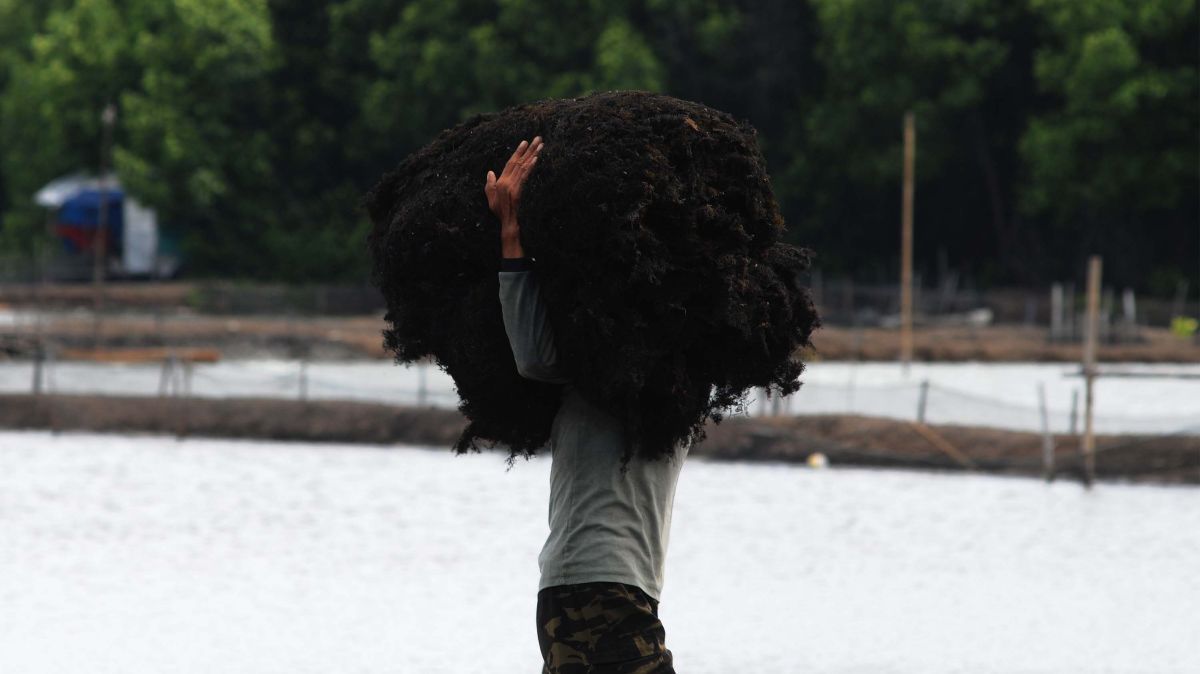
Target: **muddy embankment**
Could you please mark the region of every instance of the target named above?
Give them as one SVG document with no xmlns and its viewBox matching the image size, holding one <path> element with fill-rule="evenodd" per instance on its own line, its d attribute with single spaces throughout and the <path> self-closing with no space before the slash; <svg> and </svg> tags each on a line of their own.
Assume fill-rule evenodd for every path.
<svg viewBox="0 0 1200 674">
<path fill-rule="evenodd" d="M 200 348 L 217 350 L 222 358 L 388 358 L 383 348 L 383 302 L 376 289 L 363 286 L 293 286 L 215 282 L 114 282 L 106 285 L 103 316 L 98 322 L 91 312 L 94 290 L 90 284 L 62 284 L 0 283 L 0 358 L 30 358 L 39 344 L 60 354 L 69 350 L 147 348 Z M 1033 326 L 1021 321 L 1032 297 L 1027 292 L 997 292 L 989 294 L 985 304 L 994 310 L 999 323 L 987 326 L 918 324 L 913 339 L 916 360 L 948 362 L 969 361 L 1079 362 L 1082 350 L 1080 342 L 1053 342 L 1048 339 L 1049 319 L 1044 301 Z M 1151 326 L 1139 327 L 1137 341 L 1101 344 L 1097 356 L 1102 362 L 1200 362 L 1200 336 L 1184 339 L 1164 327 L 1174 311 L 1167 303 L 1139 302 L 1139 317 L 1152 318 Z M 895 329 L 830 324 L 814 333 L 815 358 L 830 360 L 891 361 L 898 357 L 899 337 Z"/>
<path fill-rule="evenodd" d="M 456 410 L 408 407 L 358 402 L 61 395 L 4 394 L 0 396 L 0 429 L 49 429 L 59 431 L 140 432 L 193 436 L 304 441 L 388 444 L 412 444 L 451 447 L 465 424 Z M 833 466 L 865 466 L 1043 476 L 1043 440 L 1038 434 L 961 426 L 931 426 L 890 419 L 840 415 L 762 418 L 733 417 L 718 425 L 709 424 L 708 437 L 693 450 L 693 455 L 719 460 L 803 463 L 818 452 Z M 1200 484 L 1200 436 L 1100 436 L 1097 440 L 1096 474 L 1098 479 Z M 1082 471 L 1078 436 L 1054 436 L 1056 475 L 1061 479 L 1079 479 Z"/>
<path fill-rule="evenodd" d="M 39 342 L 64 357 L 95 359 L 88 350 L 104 352 L 150 348 L 199 348 L 213 350 L 222 358 L 331 358 L 338 359 L 387 358 L 382 341 L 383 318 L 376 316 L 222 316 L 204 315 L 156 317 L 136 314 L 107 316 L 99 325 L 88 315 L 53 316 L 42 324 L 0 325 L 0 358 L 31 358 Z M 963 326 L 918 328 L 914 335 L 914 353 L 917 360 L 935 362 L 1080 362 L 1081 344 L 1048 341 L 1044 328 L 1005 325 L 976 328 Z M 853 328 L 827 326 L 813 334 L 814 352 L 806 355 L 806 360 L 894 361 L 898 356 L 898 331 L 882 328 Z M 1162 328 L 1142 328 L 1140 342 L 1101 345 L 1097 354 L 1101 362 L 1200 362 L 1200 343 L 1179 337 Z"/>
</svg>

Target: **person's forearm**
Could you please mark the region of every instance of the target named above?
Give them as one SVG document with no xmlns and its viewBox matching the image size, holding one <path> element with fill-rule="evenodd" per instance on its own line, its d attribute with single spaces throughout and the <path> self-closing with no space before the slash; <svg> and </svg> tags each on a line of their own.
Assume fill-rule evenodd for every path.
<svg viewBox="0 0 1200 674">
<path fill-rule="evenodd" d="M 521 141 L 498 178 L 493 171 L 488 171 L 485 187 L 489 208 L 500 222 L 501 257 L 499 276 L 499 286 L 505 330 L 508 335 L 518 373 L 526 378 L 545 382 L 565 384 L 569 381 L 559 364 L 551 328 L 547 316 L 546 308 L 542 305 L 537 282 L 531 270 L 532 260 L 526 257 L 521 241 L 517 216 L 521 187 L 535 163 L 542 146 L 541 137 L 537 135 L 532 142 Z"/>
<path fill-rule="evenodd" d="M 520 258 L 525 257 L 523 247 L 520 240 L 519 227 L 515 221 L 510 224 L 502 224 L 501 247 L 502 257 L 507 258 Z"/>
</svg>

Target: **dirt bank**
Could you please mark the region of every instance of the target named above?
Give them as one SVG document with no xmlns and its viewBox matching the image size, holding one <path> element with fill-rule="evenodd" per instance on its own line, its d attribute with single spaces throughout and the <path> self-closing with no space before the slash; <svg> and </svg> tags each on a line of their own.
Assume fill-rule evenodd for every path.
<svg viewBox="0 0 1200 674">
<path fill-rule="evenodd" d="M 914 357 L 919 361 L 956 362 L 972 361 L 995 362 L 1080 362 L 1083 348 L 1079 343 L 1054 343 L 1047 340 L 1047 329 L 1014 325 L 998 325 L 980 328 L 966 326 L 917 328 L 914 332 Z M 813 342 L 819 357 L 828 360 L 892 361 L 897 359 L 899 351 L 899 331 L 882 328 L 855 329 L 840 327 L 825 327 L 814 333 Z M 1142 341 L 1135 343 L 1099 345 L 1098 360 L 1106 362 L 1200 362 L 1200 343 L 1174 335 L 1165 329 L 1141 328 Z"/>
<path fill-rule="evenodd" d="M 0 394 L 0 428 L 161 433 L 196 436 L 387 444 L 398 443 L 451 447 L 466 423 L 456 410 L 411 408 L 360 402 L 257 399 L 184 399 L 178 398 Z M 918 426 L 909 422 L 858 416 L 825 415 L 817 416 L 765 418 L 736 417 L 708 428 L 708 438 L 694 449 L 694 455 L 716 459 L 804 463 L 815 451 L 824 454 L 833 466 L 845 465 L 948 470 L 1042 476 L 1042 438 L 1031 433 L 958 426 Z M 1097 474 L 1100 479 L 1125 479 L 1154 482 L 1200 484 L 1200 436 L 1102 436 L 1098 439 Z M 1078 438 L 1071 436 L 1055 436 L 1058 476 L 1076 480 L 1080 473 Z"/>
<path fill-rule="evenodd" d="M 720 459 L 799 462 L 815 451 L 826 455 L 832 464 L 973 471 L 1034 476 L 1043 476 L 1042 439 L 1038 434 L 998 429 L 948 425 L 923 425 L 891 419 L 846 415 L 818 415 L 814 416 L 737 419 L 709 428 L 709 436 L 700 452 Z M 1099 479 L 1124 479 L 1159 482 L 1200 484 L 1200 436 L 1122 436 L 1097 436 L 1096 474 Z M 1056 474 L 1073 480 L 1083 477 L 1079 436 L 1055 435 L 1054 440 Z"/>
<path fill-rule="evenodd" d="M 384 322 L 381 316 L 260 316 L 172 313 L 159 316 L 141 313 L 107 315 L 100 325 L 100 344 L 103 349 L 167 347 L 205 348 L 219 351 L 223 358 L 260 357 L 291 358 L 387 358 L 383 345 Z M 945 362 L 979 361 L 992 362 L 1079 362 L 1082 345 L 1048 342 L 1045 329 L 1019 326 L 993 326 L 984 328 L 958 327 L 919 327 L 914 334 L 914 350 L 917 360 Z M 87 313 L 64 313 L 47 316 L 40 327 L 25 319 L 0 324 L 0 357 L 29 357 L 38 334 L 61 351 L 92 348 L 97 323 Z M 825 327 L 814 332 L 815 359 L 834 360 L 893 361 L 898 356 L 898 332 L 880 328 L 853 329 L 840 327 Z M 1200 344 L 1174 335 L 1164 329 L 1142 328 L 1143 342 L 1131 344 L 1102 344 L 1098 350 L 1101 362 L 1200 362 Z"/>
<path fill-rule="evenodd" d="M 0 428 L 42 428 L 62 431 L 141 432 L 204 436 L 328 442 L 401 443 L 448 446 L 456 440 L 465 422 L 456 410 L 407 408 L 373 403 L 240 398 L 224 399 L 125 396 L 0 394 Z"/>
</svg>

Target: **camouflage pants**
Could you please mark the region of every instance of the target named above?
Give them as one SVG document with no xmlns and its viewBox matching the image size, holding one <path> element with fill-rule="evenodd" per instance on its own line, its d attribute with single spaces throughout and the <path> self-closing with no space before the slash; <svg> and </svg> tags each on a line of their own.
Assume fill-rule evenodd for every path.
<svg viewBox="0 0 1200 674">
<path fill-rule="evenodd" d="M 539 642 L 544 661 L 543 674 L 675 674 L 672 655 L 665 645 L 665 631 L 657 615 L 657 603 L 637 587 L 618 583 L 598 582 L 545 588 L 538 593 L 537 620 Z"/>
</svg>

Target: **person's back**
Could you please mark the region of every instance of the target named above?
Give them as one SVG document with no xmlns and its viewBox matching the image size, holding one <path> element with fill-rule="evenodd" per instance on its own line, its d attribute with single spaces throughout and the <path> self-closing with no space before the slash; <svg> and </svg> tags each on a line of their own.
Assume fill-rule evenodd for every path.
<svg viewBox="0 0 1200 674">
<path fill-rule="evenodd" d="M 619 419 L 582 397 L 559 360 L 532 261 L 524 256 L 515 215 L 519 191 L 540 150 L 540 138 L 530 144 L 522 143 L 499 178 L 489 171 L 487 186 L 489 204 L 502 222 L 502 258 L 499 283 L 504 322 L 519 374 L 528 378 L 563 385 L 563 397 L 551 431 L 551 490 L 549 510 L 550 534 L 538 559 L 541 570 L 537 614 L 538 636 L 547 673 L 566 674 L 581 665 L 589 672 L 673 672 L 671 652 L 665 648 L 665 633 L 657 615 L 676 484 L 688 448 L 678 448 L 672 459 L 647 460 L 637 455 L 622 467 L 626 436 Z"/>
<path fill-rule="evenodd" d="M 549 536 L 539 558 L 542 576 L 539 589 L 556 585 L 598 581 L 619 582 L 637 586 L 656 600 L 660 599 L 675 489 L 686 448 L 679 450 L 674 460 L 647 460 L 635 455 L 623 471 L 620 460 L 625 438 L 618 419 L 584 399 L 574 387 L 568 384 L 552 432 L 550 446 L 552 453 Z"/>
</svg>

